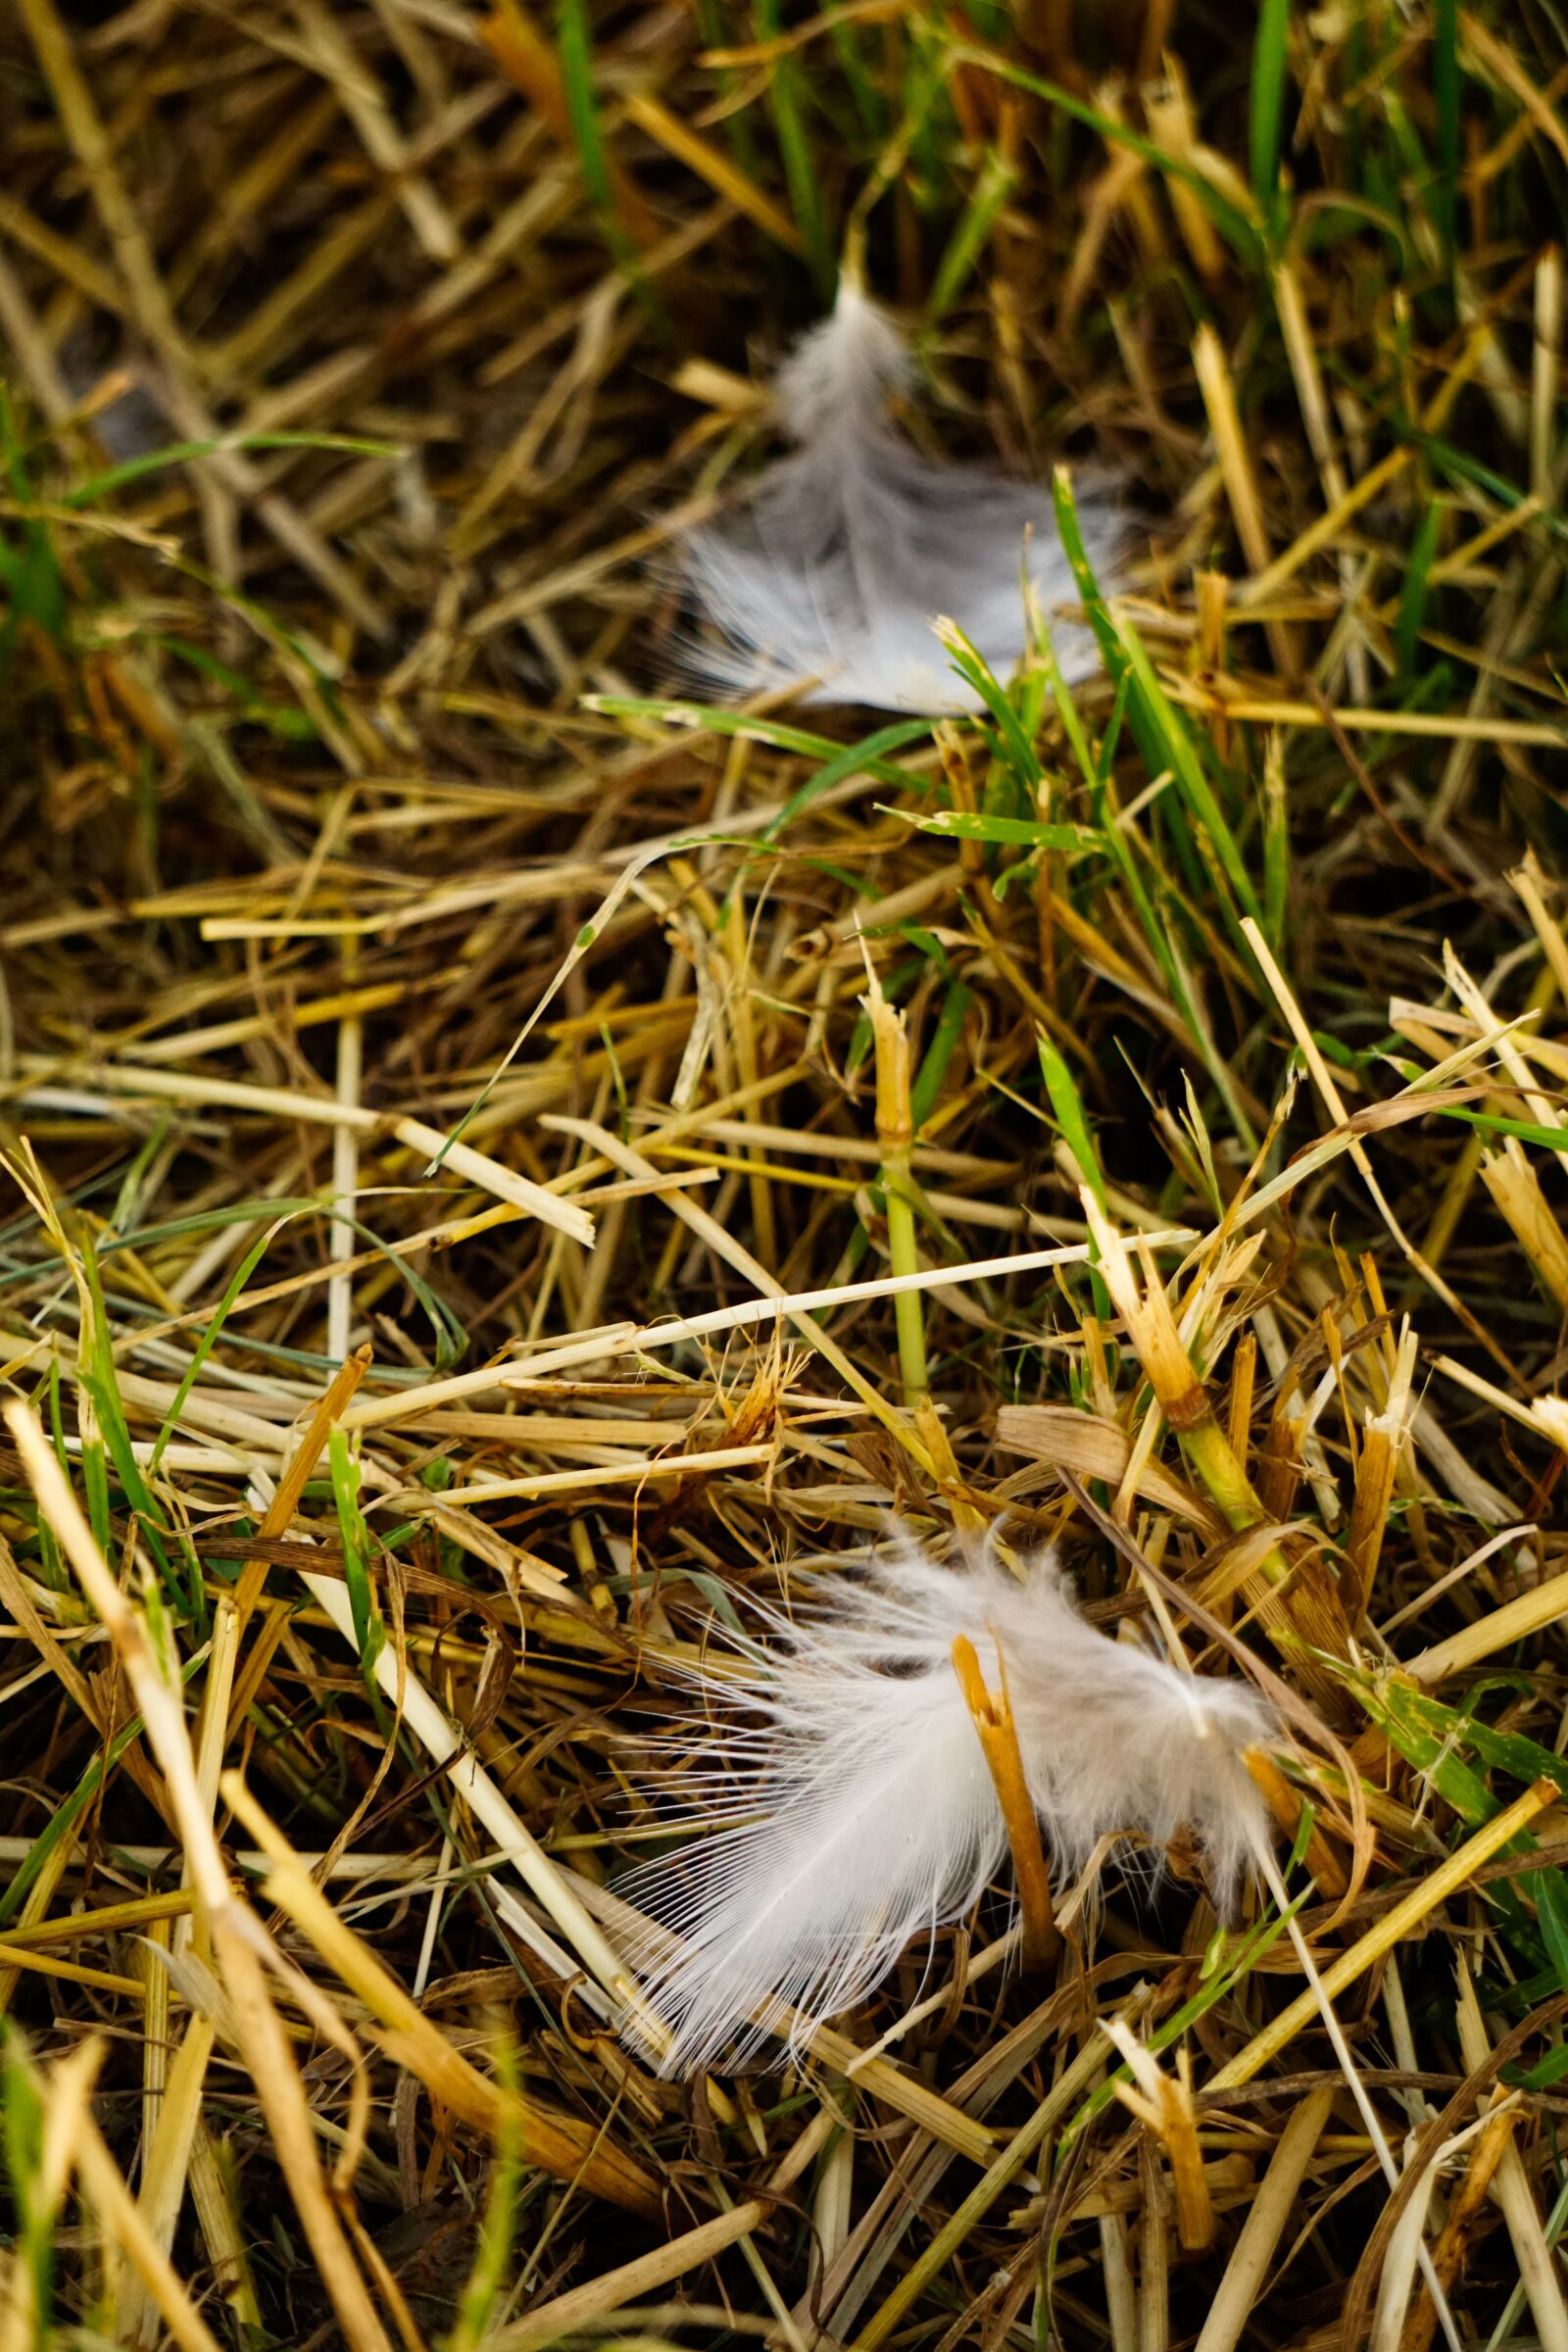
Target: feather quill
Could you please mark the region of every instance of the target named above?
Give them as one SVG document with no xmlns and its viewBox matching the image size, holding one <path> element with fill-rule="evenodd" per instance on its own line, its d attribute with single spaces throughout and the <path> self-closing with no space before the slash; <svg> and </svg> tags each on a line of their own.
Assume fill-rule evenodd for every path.
<svg viewBox="0 0 1568 2352">
<path fill-rule="evenodd" d="M 792 2043 L 873 1989 L 912 1940 L 966 1914 L 1001 1869 L 1007 1849 L 1000 1803 L 951 1659 L 955 1637 L 968 1636 L 993 1686 L 1004 1670 L 1028 1786 L 1057 1874 L 1075 1874 L 1105 1834 L 1134 1831 L 1160 1848 L 1184 1826 L 1196 1833 L 1221 1902 L 1229 1900 L 1265 1837 L 1264 1810 L 1241 1752 L 1270 1733 L 1269 1712 L 1247 1685 L 1189 1675 L 1134 1645 L 1105 1639 L 1083 1620 L 1052 1560 L 1037 1560 L 1022 1583 L 985 1557 L 956 1572 L 906 1547 L 860 1574 L 835 1577 L 828 1598 L 796 1623 L 768 1613 L 774 1647 L 746 1647 L 743 1672 L 703 1686 L 728 1719 L 725 1760 L 713 1769 L 714 1802 L 701 1817 L 721 1826 L 675 1853 L 630 1872 L 619 1890 L 663 1932 L 645 1956 L 648 1999 L 670 2031 L 666 2072 L 752 2058 L 780 2031 Z"/>
<path fill-rule="evenodd" d="M 688 586 L 715 634 L 687 648 L 685 663 L 701 684 L 737 696 L 801 688 L 803 700 L 930 713 L 979 708 L 969 684 L 945 665 L 931 627 L 937 615 L 954 618 L 996 675 L 1005 681 L 1024 651 L 1027 624 L 1022 580 L 1025 564 L 1042 611 L 1078 600 L 1047 492 L 979 466 L 935 463 L 906 443 L 888 414 L 890 398 L 912 385 L 913 366 L 906 339 L 887 314 L 846 283 L 830 316 L 808 333 L 778 372 L 774 399 L 781 426 L 796 448 L 762 474 L 739 513 L 691 532 L 686 541 Z M 1091 564 L 1108 586 L 1128 533 L 1113 484 L 1102 475 L 1079 486 L 1079 516 Z M 1070 626 L 1054 632 L 1058 660 L 1069 683 L 1096 670 L 1099 653 L 1089 630 Z"/>
</svg>

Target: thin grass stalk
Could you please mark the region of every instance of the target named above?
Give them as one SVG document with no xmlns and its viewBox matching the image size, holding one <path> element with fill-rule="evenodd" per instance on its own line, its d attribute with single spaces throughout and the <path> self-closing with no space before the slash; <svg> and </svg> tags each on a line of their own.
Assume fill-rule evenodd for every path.
<svg viewBox="0 0 1568 2352">
<path fill-rule="evenodd" d="M 188 2177 L 191 2154 L 199 2125 L 209 2063 L 216 2042 L 215 2025 L 208 2017 L 192 2014 L 168 2069 L 156 2131 L 145 2141 L 137 2207 L 150 2241 L 167 2257 L 172 2252 Z M 155 2339 L 159 2308 L 148 2299 L 145 2284 L 139 2281 L 132 2303 L 122 2308 L 118 2325 L 129 2340 L 145 2343 Z M 169 1979 L 162 1963 L 149 1954 L 149 1964 L 167 1987 Z"/>
<path fill-rule="evenodd" d="M 356 1252 L 357 1238 L 351 1221 L 356 1211 L 359 1181 L 360 1138 L 355 1128 L 346 1122 L 334 1128 L 332 1142 L 332 1195 L 337 1216 L 329 1229 L 329 1254 L 334 1270 L 327 1294 L 327 1355 L 334 1362 L 345 1363 L 349 1356 L 354 1298 L 352 1275 L 347 1269 Z M 340 1105 L 359 1107 L 363 1081 L 363 1021 L 357 1011 L 350 1011 L 339 1021 L 334 1092 Z M 357 960 L 352 941 L 346 944 L 343 964 L 344 993 L 349 993 Z"/>
<path fill-rule="evenodd" d="M 246 2250 L 246 2234 L 214 2142 L 205 2122 L 198 2118 L 188 2170 L 191 2197 L 217 2286 L 239 2328 L 260 2327 L 265 2323 Z"/>
<path fill-rule="evenodd" d="M 1474 2226 L 1491 2190 L 1495 2174 L 1512 2143 L 1513 2131 L 1520 2120 L 1516 2098 L 1504 2095 L 1482 2122 L 1465 2172 L 1432 2252 L 1433 2269 L 1445 2293 L 1451 2289 L 1461 2274 Z M 1408 2314 L 1398 2341 L 1398 2352 L 1429 2352 L 1440 2321 L 1431 2292 L 1423 2293 Z"/>
<path fill-rule="evenodd" d="M 1308 1982 L 1308 1997 L 1319 2012 L 1348 2088 L 1360 2116 L 1389 2188 L 1397 2194 L 1401 2179 L 1380 2121 L 1334 2010 L 1327 1979 L 1320 1973 L 1289 1901 L 1283 1879 L 1273 1857 L 1265 1845 L 1258 1854 L 1259 1867 L 1285 1922 L 1286 1929 Z M 1416 2243 L 1416 2260 L 1451 2352 L 1462 2352 L 1461 2342 L 1433 2255 L 1420 2236 Z"/>
<path fill-rule="evenodd" d="M 1393 1948 L 1557 1798 L 1555 1784 L 1543 1780 L 1481 1828 L 1320 1973 L 1320 1982 L 1288 2005 L 1210 2080 L 1209 2089 L 1228 2089 L 1251 2082 L 1296 2036 L 1319 2010 L 1319 1996 L 1330 2001 L 1365 1974 L 1385 1951 Z"/>
<path fill-rule="evenodd" d="M 222 1781 L 223 1797 L 272 1862 L 266 1883 L 270 1897 L 286 1911 L 369 2013 L 385 2044 L 448 2106 L 487 2131 L 495 2132 L 505 2111 L 514 2110 L 534 2161 L 565 2180 L 578 2178 L 631 2210 L 649 2214 L 660 2210 L 650 2180 L 609 2140 L 598 2145 L 594 2132 L 514 2092 L 510 2097 L 464 2060 L 326 1901 L 238 1775 L 229 1771 Z"/>
<path fill-rule="evenodd" d="M 1347 1597 L 1347 1613 L 1352 1633 L 1359 1629 L 1375 1583 L 1400 1460 L 1407 1447 L 1413 1408 L 1413 1385 L 1417 1354 L 1417 1337 L 1407 1319 L 1401 1330 L 1396 1363 L 1385 1405 L 1365 1418 L 1346 1548 L 1354 1583 L 1354 1593 Z"/>
<path fill-rule="evenodd" d="M 5 1939 L 12 1948 L 45 1923 L 73 1857 L 74 1838 L 69 1836 L 59 1838 L 44 1860 L 24 1897 L 15 1926 Z M 0 2017 L 4 2017 L 12 2006 L 23 1972 L 17 1960 L 0 1962 Z M 11 1603 L 3 1569 L 8 1563 L 0 1562 L 0 1593 Z"/>
<path fill-rule="evenodd" d="M 1016 2178 L 1055 2127 L 1062 2122 L 1104 2071 L 1104 2053 L 1095 2036 L 1069 2065 L 1028 2121 L 997 2156 L 979 2181 L 922 2250 L 913 2265 L 883 2301 L 854 2340 L 852 2352 L 877 2352 L 914 2301 L 963 2244 L 978 2222 Z M 1120 2015 L 1130 2027 L 1144 2008 L 1147 1996 L 1136 1996 Z"/>
<path fill-rule="evenodd" d="M 1224 350 L 1211 326 L 1202 325 L 1193 345 L 1194 368 L 1204 402 L 1237 531 L 1251 571 L 1253 585 L 1270 571 L 1272 555 L 1261 503 Z M 1296 635 L 1289 625 L 1276 619 L 1266 624 L 1270 645 L 1281 676 L 1288 681 L 1299 676 L 1300 657 Z"/>
<path fill-rule="evenodd" d="M 287 1623 L 282 1610 L 274 1610 L 255 1642 L 236 1694 L 235 1676 L 243 1638 L 264 1590 L 268 1569 L 265 1558 L 246 1563 L 235 1587 L 231 1605 L 215 1622 L 215 1647 L 204 1691 L 199 1737 L 210 1810 L 220 1763 L 232 1726 L 248 1707 Z M 263 1515 L 260 1534 L 268 1540 L 280 1538 L 291 1524 L 306 1488 L 332 1435 L 370 1366 L 372 1353 L 367 1345 L 341 1364 L 308 1419 L 304 1432 Z"/>
<path fill-rule="evenodd" d="M 1553 497 L 1559 365 L 1563 316 L 1562 254 L 1560 246 L 1551 243 L 1541 256 L 1536 272 L 1530 429 L 1530 477 L 1532 493 L 1545 503 Z"/>
<path fill-rule="evenodd" d="M 1497 2162 L 1493 2192 L 1504 2218 L 1522 2284 L 1544 2352 L 1568 2352 L 1568 2305 L 1525 2166 L 1517 2147 L 1511 2140 L 1503 2146 Z M 1457 1959 L 1456 2030 L 1464 2065 L 1472 2073 L 1479 2071 L 1492 2056 L 1492 2045 L 1467 1963 L 1462 1952 Z"/>
<path fill-rule="evenodd" d="M 1335 2092 L 1331 2085 L 1310 2090 L 1289 2116 L 1210 2304 L 1194 2352 L 1236 2352 L 1261 2284 L 1284 2231 L 1332 2108 Z"/>
<path fill-rule="evenodd" d="M 1107 2319 L 1110 2332 L 1111 2352 L 1138 2352 L 1138 2305 L 1132 2271 L 1127 2220 L 1118 2213 L 1100 2217 L 1099 2231 Z"/>
<path fill-rule="evenodd" d="M 1194 169 L 1197 140 L 1188 89 L 1174 53 L 1166 53 L 1163 77 L 1151 83 L 1142 94 L 1151 135 L 1164 151 Z M 1226 253 L 1200 197 L 1185 179 L 1172 176 L 1166 180 L 1166 191 L 1189 255 L 1205 284 L 1211 287 L 1222 281 L 1226 269 Z"/>
<path fill-rule="evenodd" d="M 1074 1244 L 1040 1251 L 1027 1251 L 926 1270 L 916 1275 L 841 1283 L 802 1292 L 782 1292 L 771 1281 L 765 1295 L 673 1322 L 612 1323 L 505 1366 L 457 1375 L 350 1406 L 339 1424 L 349 1430 L 411 1420 L 476 1396 L 530 1384 L 569 1368 L 601 1363 L 623 1354 L 671 1348 L 686 1341 L 740 1330 L 780 1318 L 807 1323 L 803 1334 L 837 1367 L 843 1355 L 807 1318 L 823 1308 L 849 1306 L 870 1298 L 896 1297 L 902 1288 L 920 1291 L 1089 1261 L 1092 1246 Z M 1191 1229 L 1156 1225 L 1145 1238 L 1153 1246 L 1191 1240 Z M 884 1422 L 892 1409 L 872 1392 L 860 1399 Z M 850 1382 L 858 1396 L 870 1385 L 855 1374 Z"/>
<path fill-rule="evenodd" d="M 1139 2156 L 1142 2196 L 1138 2237 L 1138 2352 L 1169 2352 L 1171 2328 L 1170 2313 L 1170 2260 L 1167 2187 L 1152 2141 L 1146 2136 L 1140 2146 Z"/>
<path fill-rule="evenodd" d="M 161 1955 L 171 1949 L 171 1923 L 167 1919 L 150 1922 L 140 1961 L 145 1975 L 141 2169 L 138 2202 L 145 2210 L 149 2203 L 149 2178 L 153 2170 L 171 2072 L 170 1976 Z M 147 2341 L 159 2326 L 155 2307 L 145 2302 L 138 2286 L 133 2287 L 129 2303 L 122 2298 L 116 2320 L 121 2332 L 130 2341 Z M 172 2239 L 172 2230 L 160 2241 L 167 2254 Z M 122 2269 L 119 2282 L 122 2289 L 127 2282 Z"/>
</svg>

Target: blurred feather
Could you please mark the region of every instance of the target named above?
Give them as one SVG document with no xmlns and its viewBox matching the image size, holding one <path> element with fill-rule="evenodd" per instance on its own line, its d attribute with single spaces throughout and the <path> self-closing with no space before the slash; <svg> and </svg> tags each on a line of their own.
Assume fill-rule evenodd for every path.
<svg viewBox="0 0 1568 2352">
<path fill-rule="evenodd" d="M 1028 1784 L 1057 1876 L 1075 1875 L 1105 1834 L 1133 1831 L 1161 1848 L 1185 1826 L 1196 1834 L 1219 1900 L 1228 1903 L 1264 1834 L 1264 1809 L 1241 1757 L 1244 1747 L 1269 1735 L 1269 1713 L 1249 1686 L 1187 1674 L 1129 1642 L 1106 1640 L 1082 1618 L 1053 1562 L 1039 1560 L 1022 1583 L 988 1558 L 953 1571 L 906 1547 L 861 1574 L 837 1577 L 819 1607 L 797 1623 L 767 1612 L 775 1648 L 745 1647 L 743 1673 L 703 1682 L 705 1697 L 725 1716 L 722 1757 L 695 1768 L 712 1795 L 700 1814 L 712 1833 L 628 1875 L 618 1890 L 678 1942 L 650 1939 L 647 1996 L 672 2032 L 667 2072 L 752 2056 L 780 2029 L 793 2040 L 870 1992 L 912 1940 L 966 1914 L 1002 1868 L 1007 1846 L 1000 1804 L 950 1656 L 956 1636 L 968 1636 L 993 1688 L 1004 1668 Z"/>
<path fill-rule="evenodd" d="M 1004 683 L 1025 648 L 1024 565 L 1043 613 L 1079 601 L 1047 491 L 980 466 L 934 462 L 907 443 L 887 414 L 891 397 L 911 387 L 913 364 L 900 328 L 884 312 L 845 284 L 832 315 L 808 333 L 778 372 L 774 397 L 780 424 L 797 448 L 763 473 L 739 512 L 687 537 L 687 576 L 695 601 L 717 634 L 687 649 L 686 663 L 700 682 L 737 697 L 802 685 L 805 699 L 926 712 L 978 708 L 968 684 L 948 668 L 931 627 L 938 615 L 954 619 Z M 1089 559 L 1108 588 L 1127 533 L 1113 485 L 1102 475 L 1080 484 L 1077 507 Z M 1098 650 L 1087 628 L 1054 628 L 1058 660 L 1069 682 L 1098 668 Z"/>
</svg>

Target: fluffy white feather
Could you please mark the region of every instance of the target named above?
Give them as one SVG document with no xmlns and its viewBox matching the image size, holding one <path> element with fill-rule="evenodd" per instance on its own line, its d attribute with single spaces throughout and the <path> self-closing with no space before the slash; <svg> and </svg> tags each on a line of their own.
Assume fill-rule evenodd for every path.
<svg viewBox="0 0 1568 2352">
<path fill-rule="evenodd" d="M 956 621 L 1004 682 L 1024 650 L 1026 620 L 1021 580 L 1026 562 L 1043 612 L 1079 601 L 1046 491 L 976 466 L 936 464 L 906 442 L 889 416 L 889 398 L 913 380 L 909 349 L 890 317 L 846 285 L 831 316 L 808 333 L 778 373 L 774 396 L 780 423 L 797 448 L 763 474 L 739 513 L 688 536 L 688 578 L 697 603 L 717 635 L 688 651 L 689 664 L 706 684 L 739 696 L 811 682 L 802 698 L 929 713 L 978 707 L 969 687 L 950 669 L 931 623 L 944 614 Z M 1108 585 L 1127 532 L 1112 489 L 1102 480 L 1080 485 L 1079 512 L 1087 551 L 1103 584 Z M 1083 627 L 1054 629 L 1059 662 L 1068 680 L 1090 674 L 1099 664 L 1094 639 Z"/>
<path fill-rule="evenodd" d="M 966 1634 L 994 1690 L 1004 1664 L 1027 1780 L 1058 1880 L 1076 1872 L 1104 1834 L 1134 1831 L 1159 1848 L 1185 1826 L 1196 1832 L 1221 1900 L 1228 1899 L 1265 1834 L 1263 1810 L 1240 1751 L 1269 1734 L 1268 1710 L 1247 1685 L 1191 1676 L 1130 1643 L 1106 1640 L 1083 1619 L 1051 1560 L 1037 1561 L 1023 1584 L 988 1559 L 955 1571 L 906 1548 L 858 1574 L 836 1576 L 819 1607 L 796 1624 L 770 1616 L 776 1647 L 747 1651 L 748 1672 L 704 1687 L 726 1717 L 723 1760 L 713 1770 L 714 1802 L 702 1816 L 724 1825 L 674 1854 L 630 1873 L 620 1891 L 677 1940 L 649 1955 L 648 1996 L 672 2033 L 666 2072 L 757 2053 L 793 2009 L 809 2029 L 871 1991 L 913 1938 L 963 1916 L 1002 1868 L 1007 1848 L 999 1800 L 950 1657 L 955 1637 Z"/>
</svg>

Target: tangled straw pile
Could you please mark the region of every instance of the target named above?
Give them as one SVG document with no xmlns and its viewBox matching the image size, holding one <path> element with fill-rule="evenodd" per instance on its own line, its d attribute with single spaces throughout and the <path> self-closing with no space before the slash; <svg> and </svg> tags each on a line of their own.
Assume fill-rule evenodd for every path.
<svg viewBox="0 0 1568 2352">
<path fill-rule="evenodd" d="M 1177 8 L 853 6 L 475 12 L 451 0 L 20 3 L 0 25 L 4 860 L 0 1296 L 10 1418 L 0 1473 L 6 2205 L 0 2344 L 525 2345 L 552 2339 L 1076 2347 L 1425 2347 L 1441 2322 L 1416 2269 L 1419 2234 L 1469 2341 L 1566 2348 L 1561 2136 L 1568 1968 L 1562 1619 L 1568 992 L 1563 815 L 1561 274 L 1568 64 L 1547 7 Z M 650 1733 L 678 1726 L 705 1777 L 723 1760 L 674 1670 L 884 1532 L 891 1512 L 939 1555 L 997 1522 L 1060 1551 L 1097 1625 L 1151 1629 L 1203 1672 L 1266 1669 L 1300 1741 L 1266 1792 L 1290 1846 L 1289 1890 L 1402 2180 L 1392 2196 L 1270 1897 L 1222 1935 L 1192 1853 L 1142 1902 L 1108 1853 L 1054 1895 L 1061 1944 L 1045 1975 L 1016 1969 L 990 1901 L 781 2071 L 672 2085 L 626 2040 L 624 1864 L 661 1850 L 686 1771 L 648 1778 Z M 943 723 L 661 700 L 684 621 L 657 555 L 770 453 L 766 370 L 829 296 L 842 244 L 910 316 L 935 399 L 906 421 L 942 452 L 1050 478 L 1058 457 L 1128 467 L 1152 527 L 1132 591 L 1097 612 L 1108 675 L 1069 696 L 1042 658 Z"/>
</svg>

